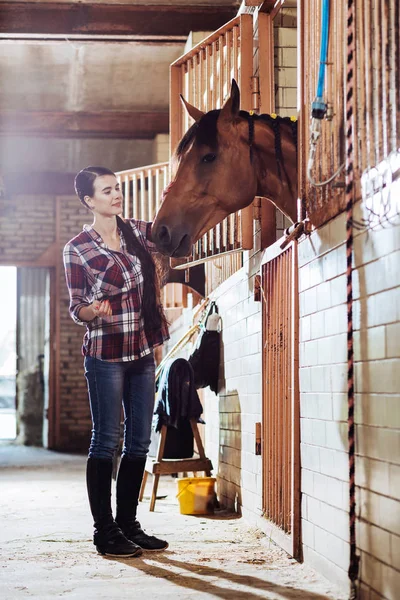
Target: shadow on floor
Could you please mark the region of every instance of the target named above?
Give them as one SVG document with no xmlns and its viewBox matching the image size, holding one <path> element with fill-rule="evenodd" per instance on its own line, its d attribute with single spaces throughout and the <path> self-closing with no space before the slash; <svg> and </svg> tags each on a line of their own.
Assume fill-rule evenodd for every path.
<svg viewBox="0 0 400 600">
<path fill-rule="evenodd" d="M 125 559 L 105 559 L 124 563 L 128 566 L 133 567 L 150 576 L 166 580 L 183 588 L 210 594 L 216 598 L 220 598 L 228 600 L 264 600 L 268 597 L 264 593 L 278 594 L 283 598 L 291 600 L 329 600 L 329 596 L 324 595 L 301 588 L 294 587 L 290 585 L 285 586 L 250 575 L 242 575 L 207 566 L 201 563 L 196 564 L 175 560 L 170 557 L 174 554 L 167 551 L 162 554 L 146 555 L 133 561 Z M 203 577 L 211 577 L 219 580 L 217 585 L 209 581 L 169 570 L 171 567 L 185 570 Z M 236 585 L 241 585 L 252 588 L 260 593 L 221 587 L 221 579 Z M 145 562 L 146 558 L 159 562 L 160 566 L 149 565 Z"/>
</svg>

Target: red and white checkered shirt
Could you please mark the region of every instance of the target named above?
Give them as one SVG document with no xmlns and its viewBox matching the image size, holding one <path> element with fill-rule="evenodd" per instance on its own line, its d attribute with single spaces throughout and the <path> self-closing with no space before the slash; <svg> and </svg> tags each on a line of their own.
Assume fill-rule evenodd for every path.
<svg viewBox="0 0 400 600">
<path fill-rule="evenodd" d="M 151 335 L 151 339 L 146 335 L 141 310 L 143 299 L 143 278 L 139 258 L 128 253 L 123 235 L 120 230 L 121 247 L 119 251 L 113 251 L 104 243 L 100 235 L 89 225 L 84 225 L 83 231 L 67 243 L 63 252 L 65 272 L 70 298 L 69 310 L 72 318 L 76 323 L 87 327 L 82 346 L 83 355 L 114 362 L 135 360 L 149 354 L 153 348 L 161 344 L 170 337 L 166 327 Z M 110 301 L 113 316 L 95 317 L 91 322 L 83 322 L 77 317 L 81 308 L 90 304 L 95 300 L 106 300 Z M 150 241 L 151 223 L 129 219 L 129 223 L 134 233 L 145 247 L 151 252 L 155 252 L 155 245 Z"/>
</svg>

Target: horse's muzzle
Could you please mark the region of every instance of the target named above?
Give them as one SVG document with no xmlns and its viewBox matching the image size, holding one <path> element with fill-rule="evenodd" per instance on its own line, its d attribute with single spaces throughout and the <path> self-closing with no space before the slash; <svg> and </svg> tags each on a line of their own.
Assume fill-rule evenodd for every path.
<svg viewBox="0 0 400 600">
<path fill-rule="evenodd" d="M 158 250 L 163 254 L 175 257 L 184 257 L 189 255 L 192 247 L 191 237 L 186 233 L 178 229 L 171 230 L 167 225 L 161 224 L 152 233 L 153 242 L 156 244 Z"/>
</svg>

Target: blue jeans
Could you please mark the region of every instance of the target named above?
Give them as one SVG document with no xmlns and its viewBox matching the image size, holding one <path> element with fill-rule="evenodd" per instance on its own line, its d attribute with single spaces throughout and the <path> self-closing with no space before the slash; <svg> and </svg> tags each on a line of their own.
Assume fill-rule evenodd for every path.
<svg viewBox="0 0 400 600">
<path fill-rule="evenodd" d="M 150 444 L 150 439 L 155 397 L 155 365 L 153 353 L 140 359 L 127 362 L 109 362 L 86 356 L 84 361 L 85 371 L 88 387 L 93 426 L 91 442 L 89 450 L 89 457 L 99 458 L 112 460 L 119 446 L 120 436 L 121 402 L 124 409 L 124 441 L 122 454 L 130 458 L 146 458 Z"/>
</svg>

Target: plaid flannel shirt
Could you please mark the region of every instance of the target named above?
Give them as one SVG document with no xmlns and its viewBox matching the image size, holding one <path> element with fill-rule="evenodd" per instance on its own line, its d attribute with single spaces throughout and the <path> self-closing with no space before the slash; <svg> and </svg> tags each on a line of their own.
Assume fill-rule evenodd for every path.
<svg viewBox="0 0 400 600">
<path fill-rule="evenodd" d="M 148 337 L 145 332 L 143 319 L 141 315 L 141 307 L 143 300 L 143 278 L 139 258 L 128 253 L 123 235 L 120 230 L 121 247 L 119 252 L 110 250 L 92 226 L 84 225 L 83 231 L 66 244 L 63 254 L 66 279 L 70 298 L 69 310 L 72 319 L 78 324 L 87 326 L 82 348 L 82 354 L 113 362 L 134 360 L 149 354 L 153 348 L 161 344 L 169 338 L 168 329 L 164 328 Z M 82 322 L 78 316 L 81 308 L 90 304 L 95 300 L 107 300 L 111 302 L 112 316 L 96 317 L 90 322 Z M 151 252 L 155 252 L 155 245 L 150 241 L 151 223 L 128 219 L 133 231 L 143 245 Z"/>
</svg>

